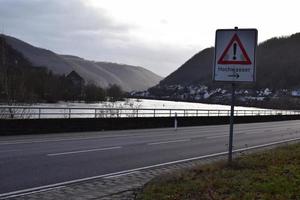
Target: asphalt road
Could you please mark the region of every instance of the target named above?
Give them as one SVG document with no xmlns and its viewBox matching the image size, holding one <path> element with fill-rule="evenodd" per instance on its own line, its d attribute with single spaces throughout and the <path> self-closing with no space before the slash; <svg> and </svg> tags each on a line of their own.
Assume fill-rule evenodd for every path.
<svg viewBox="0 0 300 200">
<path fill-rule="evenodd" d="M 0 194 L 31 188 L 73 180 L 102 175 L 173 161 L 227 151 L 229 125 L 219 125 L 217 126 L 206 126 L 178 128 L 176 131 L 171 128 L 157 129 L 137 130 L 94 132 L 21 136 L 3 137 L 0 138 Z M 300 137 L 300 120 L 295 121 L 289 121 L 262 123 L 244 124 L 235 125 L 234 130 L 234 149 L 236 149 L 294 138 Z"/>
</svg>

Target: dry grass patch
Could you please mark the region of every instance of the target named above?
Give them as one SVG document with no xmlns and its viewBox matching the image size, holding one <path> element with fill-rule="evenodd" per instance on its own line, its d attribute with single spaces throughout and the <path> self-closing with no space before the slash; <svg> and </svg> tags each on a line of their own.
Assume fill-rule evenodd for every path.
<svg viewBox="0 0 300 200">
<path fill-rule="evenodd" d="M 251 200 L 255 199 L 264 200 L 300 200 L 300 143 L 293 145 L 289 145 L 261 153 L 252 154 L 243 156 L 237 159 L 233 162 L 232 166 L 228 166 L 225 162 L 219 162 L 202 166 L 188 171 L 183 171 L 176 174 L 162 176 L 155 179 L 146 185 L 143 190 L 138 196 L 138 200 L 219 200 L 223 199 L 230 200 Z"/>
</svg>

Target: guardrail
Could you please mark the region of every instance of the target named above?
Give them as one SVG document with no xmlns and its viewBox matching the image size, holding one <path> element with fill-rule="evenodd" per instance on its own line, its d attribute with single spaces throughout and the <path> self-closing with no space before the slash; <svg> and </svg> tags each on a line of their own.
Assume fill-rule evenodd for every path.
<svg viewBox="0 0 300 200">
<path fill-rule="evenodd" d="M 24 106 L 0 106 L 0 119 L 27 119 L 62 118 L 110 118 L 133 117 L 173 117 L 176 115 L 179 117 L 186 117 L 209 116 L 230 116 L 230 110 L 226 110 L 188 109 L 168 109 L 146 108 L 142 108 L 137 109 L 131 108 L 101 108 L 79 107 L 46 107 Z M 282 110 L 260 109 L 255 110 L 235 110 L 235 116 L 246 116 L 269 115 L 300 115 L 300 110 Z"/>
</svg>

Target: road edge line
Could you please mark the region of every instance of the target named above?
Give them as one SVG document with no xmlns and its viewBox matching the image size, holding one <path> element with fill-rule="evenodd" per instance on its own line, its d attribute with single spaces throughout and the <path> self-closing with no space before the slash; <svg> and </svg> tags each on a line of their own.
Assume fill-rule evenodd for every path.
<svg viewBox="0 0 300 200">
<path fill-rule="evenodd" d="M 63 186 L 76 183 L 87 181 L 99 178 L 104 178 L 114 176 L 119 176 L 123 174 L 130 173 L 143 170 L 159 167 L 187 162 L 191 161 L 204 159 L 227 155 L 228 151 L 224 152 L 215 153 L 201 156 L 200 156 L 184 159 L 157 164 L 133 169 L 110 173 L 102 175 L 95 176 L 72 180 L 48 185 L 31 188 L 16 191 L 5 193 L 0 194 L 0 199 L 4 199 L 16 197 L 21 196 L 23 196 L 29 193 L 31 194 L 33 193 L 37 193 L 42 192 L 46 190 L 55 189 L 60 187 Z M 290 139 L 274 142 L 248 147 L 237 149 L 232 151 L 235 153 L 262 148 L 280 144 L 297 141 L 300 140 L 300 136 L 296 138 Z"/>
</svg>

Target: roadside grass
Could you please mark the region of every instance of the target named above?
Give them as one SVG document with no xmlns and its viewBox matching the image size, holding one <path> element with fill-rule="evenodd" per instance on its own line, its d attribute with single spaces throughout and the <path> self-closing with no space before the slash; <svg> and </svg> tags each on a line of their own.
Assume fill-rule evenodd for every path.
<svg viewBox="0 0 300 200">
<path fill-rule="evenodd" d="M 163 176 L 156 178 L 145 185 L 141 193 L 137 195 L 137 199 L 142 200 L 255 200 L 300 200 L 300 144 L 287 145 L 274 149 L 259 153 L 244 155 L 234 160 L 230 167 L 225 161 L 204 165 L 193 169 Z"/>
</svg>

